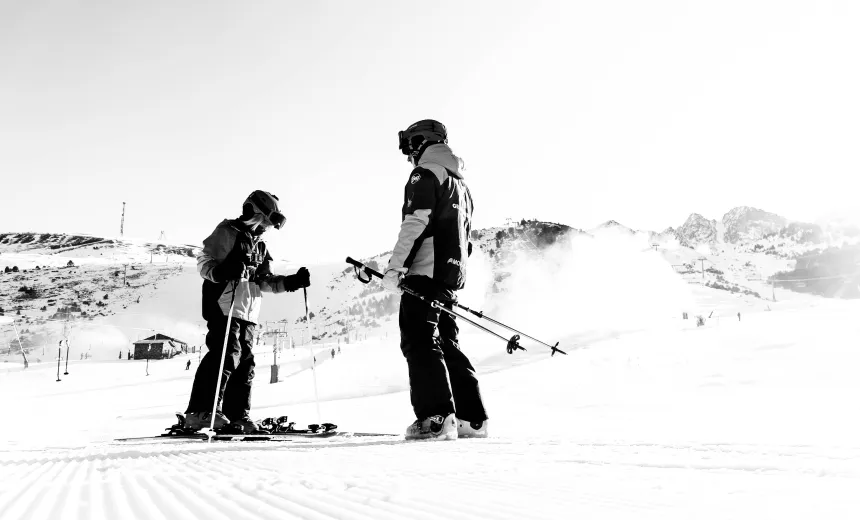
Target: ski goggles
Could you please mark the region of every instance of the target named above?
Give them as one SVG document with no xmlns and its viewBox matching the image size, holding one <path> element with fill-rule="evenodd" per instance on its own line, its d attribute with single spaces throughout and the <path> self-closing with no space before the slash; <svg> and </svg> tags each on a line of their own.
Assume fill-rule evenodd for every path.
<svg viewBox="0 0 860 520">
<path fill-rule="evenodd" d="M 268 203 L 262 198 L 258 192 L 255 192 L 250 198 L 257 210 L 277 229 L 281 229 L 286 221 L 286 217 L 275 208 L 270 208 Z"/>
<path fill-rule="evenodd" d="M 269 220 L 276 229 L 281 229 L 284 225 L 286 221 L 286 217 L 278 211 L 273 210 L 269 214 L 264 216 Z"/>
<path fill-rule="evenodd" d="M 411 152 L 409 140 L 407 136 L 407 133 L 403 131 L 398 131 L 399 146 L 399 150 L 405 155 L 409 155 Z"/>
</svg>

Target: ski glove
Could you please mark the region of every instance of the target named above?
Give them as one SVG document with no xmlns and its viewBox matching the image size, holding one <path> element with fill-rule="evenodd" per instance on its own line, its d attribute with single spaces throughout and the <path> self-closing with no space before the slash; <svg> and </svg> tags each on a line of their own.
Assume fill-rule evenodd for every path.
<svg viewBox="0 0 860 520">
<path fill-rule="evenodd" d="M 243 278 L 245 274 L 245 267 L 242 262 L 230 261 L 225 261 L 213 268 L 211 272 L 212 280 L 217 283 L 222 283 Z"/>
<path fill-rule="evenodd" d="M 292 292 L 302 288 L 310 287 L 310 277 L 308 269 L 302 266 L 294 275 L 286 276 L 284 279 L 284 287 L 285 291 Z"/>
<path fill-rule="evenodd" d="M 386 271 L 381 283 L 384 289 L 399 295 L 403 292 L 400 286 L 403 277 L 403 273 L 393 269 Z"/>
</svg>

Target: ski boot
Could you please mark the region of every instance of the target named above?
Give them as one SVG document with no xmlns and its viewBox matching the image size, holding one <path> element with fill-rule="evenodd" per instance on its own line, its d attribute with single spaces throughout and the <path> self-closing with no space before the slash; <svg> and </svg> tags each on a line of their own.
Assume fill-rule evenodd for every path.
<svg viewBox="0 0 860 520">
<path fill-rule="evenodd" d="M 486 438 L 488 435 L 488 418 L 482 421 L 474 422 L 465 421 L 459 418 L 457 419 L 458 425 L 458 436 L 461 438 Z"/>
<path fill-rule="evenodd" d="M 242 418 L 231 420 L 228 426 L 224 428 L 224 431 L 247 434 L 251 434 L 266 433 L 261 427 L 260 421 L 255 421 L 246 416 Z"/>
<path fill-rule="evenodd" d="M 446 416 L 436 415 L 421 420 L 417 420 L 407 428 L 405 435 L 405 439 L 410 440 L 429 439 L 436 440 L 454 440 L 458 438 L 458 432 L 457 421 L 453 413 Z"/>
<path fill-rule="evenodd" d="M 185 414 L 185 421 L 184 428 L 188 430 L 197 431 L 205 428 L 209 428 L 212 424 L 212 417 L 211 412 L 190 412 Z M 218 430 L 225 427 L 231 423 L 221 412 L 216 412 L 214 423 L 214 429 Z"/>
</svg>

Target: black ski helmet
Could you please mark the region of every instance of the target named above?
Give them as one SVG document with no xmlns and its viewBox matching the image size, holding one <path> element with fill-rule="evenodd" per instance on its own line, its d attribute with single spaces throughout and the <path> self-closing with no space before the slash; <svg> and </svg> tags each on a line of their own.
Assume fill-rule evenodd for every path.
<svg viewBox="0 0 860 520">
<path fill-rule="evenodd" d="M 417 122 L 409 126 L 406 130 L 398 132 L 399 144 L 399 148 L 404 155 L 411 156 L 418 156 L 423 150 L 425 143 L 447 143 L 447 131 L 445 126 L 440 122 L 430 119 L 425 119 Z"/>
<path fill-rule="evenodd" d="M 268 192 L 260 190 L 254 190 L 247 198 L 243 204 L 243 218 L 246 219 L 252 217 L 256 214 L 260 214 L 267 218 L 276 229 L 281 229 L 286 221 L 286 217 L 279 211 L 278 202 L 278 197 Z"/>
</svg>

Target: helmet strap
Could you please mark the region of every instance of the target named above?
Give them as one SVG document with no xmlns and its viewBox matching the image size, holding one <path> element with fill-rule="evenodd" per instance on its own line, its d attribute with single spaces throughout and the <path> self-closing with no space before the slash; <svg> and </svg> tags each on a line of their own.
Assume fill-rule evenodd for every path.
<svg viewBox="0 0 860 520">
<path fill-rule="evenodd" d="M 418 151 L 411 154 L 411 157 L 414 157 L 414 161 L 413 165 L 416 166 L 420 160 L 427 148 L 431 146 L 437 144 L 442 143 L 438 141 L 430 141 L 425 139 L 421 145 L 419 146 Z"/>
</svg>

